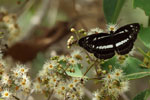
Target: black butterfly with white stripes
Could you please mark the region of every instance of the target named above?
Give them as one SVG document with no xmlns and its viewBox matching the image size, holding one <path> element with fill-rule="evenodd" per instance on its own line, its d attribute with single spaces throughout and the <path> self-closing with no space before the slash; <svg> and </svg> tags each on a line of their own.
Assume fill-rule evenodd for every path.
<svg viewBox="0 0 150 100">
<path fill-rule="evenodd" d="M 133 24 L 128 24 L 120 28 L 115 31 L 110 31 L 110 34 L 104 33 L 94 34 L 81 38 L 78 42 L 78 44 L 89 52 L 92 53 L 94 53 L 94 56 L 100 59 L 108 59 L 114 56 L 115 54 L 115 50 L 118 54 L 123 55 L 129 53 L 133 47 L 135 41 L 137 37 L 137 35 L 140 29 L 140 25 L 137 23 L 131 23 Z"/>
</svg>

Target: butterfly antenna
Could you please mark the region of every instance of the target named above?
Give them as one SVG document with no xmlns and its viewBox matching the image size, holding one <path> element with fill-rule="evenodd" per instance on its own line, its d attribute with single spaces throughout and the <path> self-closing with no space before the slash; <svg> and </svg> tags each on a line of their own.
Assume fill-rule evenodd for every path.
<svg viewBox="0 0 150 100">
<path fill-rule="evenodd" d="M 121 23 L 122 19 L 120 19 L 116 22 L 116 26 L 117 24 L 119 26 Z"/>
</svg>

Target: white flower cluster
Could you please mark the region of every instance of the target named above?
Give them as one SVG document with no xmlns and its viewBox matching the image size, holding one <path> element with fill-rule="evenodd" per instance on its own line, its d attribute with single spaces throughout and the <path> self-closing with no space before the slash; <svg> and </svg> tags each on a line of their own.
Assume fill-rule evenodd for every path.
<svg viewBox="0 0 150 100">
<path fill-rule="evenodd" d="M 18 34 L 19 36 L 20 34 L 20 29 L 16 21 L 16 16 L 14 14 L 10 14 L 6 11 L 3 9 L 4 10 L 0 9 L 1 16 L 0 25 L 0 32 L 1 44 L 8 43 L 6 44 L 11 45 L 16 42 Z"/>
<path fill-rule="evenodd" d="M 95 34 L 102 33 L 104 31 L 102 29 L 98 28 L 91 28 L 93 29 L 89 29 L 91 30 L 87 32 L 87 35 Z"/>
<path fill-rule="evenodd" d="M 93 100 L 100 100 L 104 98 L 104 97 L 111 96 L 117 98 L 118 98 L 119 94 L 123 94 L 121 93 L 128 91 L 129 87 L 129 82 L 126 80 L 125 80 L 123 72 L 121 69 L 115 69 L 115 70 L 105 75 L 106 76 L 102 79 L 103 81 L 103 86 L 101 90 L 94 93 L 94 97 Z"/>
<path fill-rule="evenodd" d="M 110 33 L 108 32 L 112 31 L 114 32 L 118 29 L 118 25 L 117 24 L 113 24 L 109 23 L 111 24 L 107 24 L 106 28 L 106 32 Z M 87 34 L 88 35 L 94 34 L 98 34 L 104 32 L 104 30 L 97 27 L 98 28 L 93 28 L 88 31 Z"/>
<path fill-rule="evenodd" d="M 79 78 L 73 78 L 71 79 L 67 82 L 63 82 L 63 81 L 58 84 L 58 87 L 56 87 L 55 94 L 56 97 L 61 100 L 62 98 L 66 98 L 68 100 L 81 100 L 84 94 L 83 90 L 84 86 L 82 82 L 80 81 L 83 79 Z"/>
<path fill-rule="evenodd" d="M 1 76 L 0 83 L 1 92 L 0 95 L 1 93 L 1 98 L 8 99 L 8 98 L 12 98 L 12 95 L 15 96 L 17 92 L 21 91 L 25 93 L 29 93 L 31 90 L 31 82 L 30 78 L 27 74 L 29 69 L 27 68 L 23 65 L 17 64 L 17 66 L 8 73 L 6 70 L 7 65 L 6 64 L 5 62 L 1 60 L 0 67 L 0 78 Z"/>
<path fill-rule="evenodd" d="M 76 53 L 72 53 L 74 54 L 69 58 L 69 57 L 61 56 L 60 58 L 48 61 L 47 60 L 43 66 L 43 68 L 39 73 L 36 82 L 34 82 L 33 87 L 35 92 L 51 93 L 53 90 L 54 95 L 59 99 L 66 98 L 68 100 L 80 100 L 83 96 L 83 84 L 84 80 L 80 78 L 74 78 L 66 74 L 66 71 L 68 71 L 65 67 L 64 69 L 61 63 L 62 62 L 69 63 L 65 65 L 71 66 L 69 65 L 79 64 L 76 61 L 70 62 L 70 58 L 75 59 L 77 59 L 73 57 L 77 54 Z M 77 63 L 74 63 L 75 62 Z"/>
</svg>

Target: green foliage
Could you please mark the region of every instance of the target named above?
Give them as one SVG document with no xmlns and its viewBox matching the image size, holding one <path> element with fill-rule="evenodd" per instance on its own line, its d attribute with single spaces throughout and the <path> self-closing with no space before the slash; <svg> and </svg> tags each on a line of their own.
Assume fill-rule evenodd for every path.
<svg viewBox="0 0 150 100">
<path fill-rule="evenodd" d="M 150 95 L 150 90 L 146 90 L 140 93 L 135 97 L 134 98 L 133 100 L 148 100 L 148 98 Z"/>
<path fill-rule="evenodd" d="M 69 76 L 76 77 L 83 77 L 83 75 L 81 71 L 81 65 L 80 64 L 76 64 L 74 65 L 70 65 L 69 68 L 73 68 L 74 70 L 74 72 L 71 72 L 66 70 L 66 72 Z M 64 62 L 63 60 L 59 62 L 62 66 L 65 70 L 68 66 L 67 67 L 65 60 Z"/>
<path fill-rule="evenodd" d="M 112 69 L 121 67 L 120 66 L 120 64 L 119 64 L 116 56 L 113 56 L 115 57 L 108 59 L 110 60 L 105 61 L 104 64 L 101 65 L 102 69 L 108 71 L 109 71 L 109 70 L 108 66 L 111 65 L 112 65 L 113 68 Z"/>
<path fill-rule="evenodd" d="M 141 78 L 146 76 L 150 75 L 150 69 L 149 69 L 142 67 L 141 68 L 142 61 L 139 60 L 135 58 L 131 57 L 126 58 L 126 59 L 123 64 L 119 64 L 119 63 L 116 57 L 114 57 L 110 59 L 103 64 L 101 65 L 103 69 L 107 70 L 108 72 L 109 70 L 108 66 L 111 65 L 112 65 L 114 70 L 114 68 L 118 68 L 122 69 L 126 76 L 126 77 L 128 80 Z"/>
<path fill-rule="evenodd" d="M 123 67 L 123 69 L 126 75 L 126 77 L 128 80 L 141 78 L 146 76 L 150 75 L 150 69 L 149 69 L 142 67 L 141 68 L 142 61 L 141 61 L 137 59 L 132 57 L 128 57 L 125 62 L 126 63 Z"/>
<path fill-rule="evenodd" d="M 116 22 L 122 7 L 124 3 L 124 0 L 103 0 L 103 6 L 105 17 L 107 21 L 107 23 L 115 23 Z"/>
<path fill-rule="evenodd" d="M 76 77 L 83 77 L 83 75 L 80 68 L 80 64 L 76 64 L 74 67 L 75 71 L 74 73 L 68 71 L 66 72 L 69 76 Z"/>
<path fill-rule="evenodd" d="M 32 65 L 34 72 L 33 73 L 37 73 L 38 71 L 42 69 L 43 65 L 46 60 L 46 59 L 43 53 L 41 52 L 39 52 L 34 60 L 33 59 Z M 34 74 L 34 75 L 35 75 L 36 74 Z"/>
<path fill-rule="evenodd" d="M 150 14 L 150 8 L 149 3 L 150 5 L 150 0 L 133 0 L 133 4 L 134 8 L 138 7 L 144 10 L 146 15 L 149 16 Z"/>
<path fill-rule="evenodd" d="M 150 48 L 150 33 L 149 35 L 150 31 L 150 30 L 149 26 L 148 28 L 145 28 L 141 26 L 140 33 L 139 32 L 139 37 L 146 47 Z"/>
</svg>

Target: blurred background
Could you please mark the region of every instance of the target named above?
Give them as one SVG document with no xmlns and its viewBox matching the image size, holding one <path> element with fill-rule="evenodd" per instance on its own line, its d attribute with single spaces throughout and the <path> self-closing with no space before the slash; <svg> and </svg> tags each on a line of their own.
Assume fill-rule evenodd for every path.
<svg viewBox="0 0 150 100">
<path fill-rule="evenodd" d="M 4 47 L 5 51 L 5 59 L 11 63 L 11 67 L 17 63 L 22 63 L 26 64 L 30 66 L 31 74 L 32 78 L 34 78 L 39 70 L 41 69 L 43 64 L 44 64 L 45 60 L 52 56 L 66 54 L 68 54 L 71 50 L 67 48 L 66 44 L 69 37 L 74 34 L 71 33 L 70 30 L 73 27 L 77 29 L 84 29 L 87 31 L 93 28 L 98 27 L 105 30 L 106 24 L 103 9 L 103 0 L 0 0 L 0 22 L 1 18 L 5 17 L 5 21 L 8 25 L 11 30 L 13 29 L 13 32 L 9 32 L 9 29 L 8 30 L 9 36 L 5 36 L 8 38 L 8 41 L 4 41 L 7 43 L 7 47 Z M 122 10 L 119 16 L 118 21 L 119 25 L 123 25 L 137 21 L 141 23 L 146 26 L 147 24 L 147 18 L 142 10 L 138 9 L 133 9 L 132 4 L 130 0 L 126 0 L 126 2 L 121 10 Z M 139 91 L 143 90 L 149 86 L 147 81 L 149 77 L 145 78 L 134 81 L 135 80 L 131 81 L 130 91 L 126 93 L 130 99 L 134 97 Z M 89 81 L 87 85 L 88 92 L 94 91 L 101 86 L 95 84 L 93 81 Z M 43 100 L 43 96 L 35 94 L 34 100 Z M 141 14 L 141 17 L 137 16 L 138 13 L 132 14 L 130 13 L 137 12 Z M 142 45 L 139 41 L 138 45 Z M 123 100 L 121 96 L 119 100 Z"/>
</svg>

